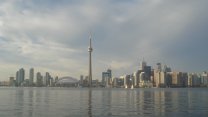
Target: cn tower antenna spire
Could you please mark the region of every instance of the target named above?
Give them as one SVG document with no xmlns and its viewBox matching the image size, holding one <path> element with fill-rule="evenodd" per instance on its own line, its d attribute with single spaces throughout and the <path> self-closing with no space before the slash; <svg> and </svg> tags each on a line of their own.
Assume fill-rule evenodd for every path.
<svg viewBox="0 0 208 117">
<path fill-rule="evenodd" d="M 91 43 L 92 39 L 92 33 L 90 31 L 90 37 L 89 35 L 90 43 L 90 47 L 92 47 L 92 41 Z"/>
<path fill-rule="evenodd" d="M 88 48 L 89 56 L 89 73 L 88 77 L 89 81 L 88 79 L 89 83 L 89 85 L 88 83 L 89 87 L 92 87 L 92 62 L 91 58 L 93 49 L 92 46 L 92 35 L 90 31 L 90 33 L 89 39 L 90 43 Z"/>
</svg>

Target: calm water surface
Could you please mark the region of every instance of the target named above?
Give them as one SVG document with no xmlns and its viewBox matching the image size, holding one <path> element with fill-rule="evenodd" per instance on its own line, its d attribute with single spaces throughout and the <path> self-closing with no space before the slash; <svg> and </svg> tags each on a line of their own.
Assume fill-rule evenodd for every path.
<svg viewBox="0 0 208 117">
<path fill-rule="evenodd" d="M 156 89 L 158 88 L 150 89 L 96 89 L 62 88 L 6 88 L 0 87 L 0 117 L 185 117 L 208 117 L 208 88 L 192 88 L 176 89 L 178 88 L 170 89 L 171 88 L 163 89 Z"/>
</svg>

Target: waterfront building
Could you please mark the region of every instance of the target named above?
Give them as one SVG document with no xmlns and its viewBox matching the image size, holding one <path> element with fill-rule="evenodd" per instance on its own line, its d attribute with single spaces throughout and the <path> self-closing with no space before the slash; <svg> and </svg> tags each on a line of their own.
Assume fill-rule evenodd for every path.
<svg viewBox="0 0 208 117">
<path fill-rule="evenodd" d="M 124 79 L 125 75 L 121 76 L 118 78 L 123 80 L 122 88 L 123 87 L 125 87 L 125 84 Z"/>
<path fill-rule="evenodd" d="M 204 71 L 201 76 L 201 83 L 203 87 L 208 87 L 208 73 L 205 71 Z"/>
<path fill-rule="evenodd" d="M 79 86 L 83 86 L 84 82 L 84 76 L 82 75 L 80 75 Z"/>
<path fill-rule="evenodd" d="M 133 73 L 133 77 L 134 87 L 147 87 L 152 86 L 151 78 L 152 72 L 151 66 L 147 66 L 147 63 L 143 60 L 140 62 L 139 69 L 136 73 Z"/>
<path fill-rule="evenodd" d="M 58 76 L 56 76 L 55 79 L 55 84 L 58 80 Z"/>
<path fill-rule="evenodd" d="M 25 71 L 22 67 L 21 69 L 18 69 L 20 70 L 16 72 L 16 76 L 17 86 L 21 86 L 25 78 Z"/>
<path fill-rule="evenodd" d="M 114 77 L 112 81 L 112 87 L 120 88 L 123 87 L 124 83 L 124 79 L 122 78 Z"/>
<path fill-rule="evenodd" d="M 170 73 L 162 72 L 164 71 L 158 72 L 156 69 L 154 73 L 154 78 L 155 86 L 158 87 L 170 87 L 171 83 L 171 75 L 168 74 Z"/>
<path fill-rule="evenodd" d="M 143 70 L 145 74 L 145 79 L 143 79 L 147 82 L 148 80 L 148 82 L 151 81 L 151 66 L 144 66 L 144 70 Z"/>
<path fill-rule="evenodd" d="M 89 82 L 88 84 L 89 80 L 88 76 L 85 76 L 84 80 L 83 81 L 83 87 L 89 87 Z"/>
<path fill-rule="evenodd" d="M 18 81 L 19 83 L 18 79 L 19 81 L 18 75 L 19 77 L 19 71 L 17 71 L 16 74 L 16 86 L 18 86 Z"/>
<path fill-rule="evenodd" d="M 172 72 L 165 72 L 166 74 L 166 87 L 171 87 L 172 83 Z"/>
<path fill-rule="evenodd" d="M 112 71 L 113 70 L 109 69 L 105 72 L 102 72 L 102 85 L 105 87 L 111 87 L 112 81 Z"/>
<path fill-rule="evenodd" d="M 51 80 L 52 78 L 50 74 L 48 73 L 50 72 L 46 72 L 46 77 L 45 75 L 46 79 L 46 86 L 51 86 L 51 82 L 52 84 Z"/>
<path fill-rule="evenodd" d="M 140 80 L 139 85 L 139 87 L 149 87 L 147 88 L 153 87 L 153 83 L 151 81 L 147 80 Z M 140 78 L 143 79 L 145 78 L 145 73 L 143 72 L 141 73 L 140 74 Z"/>
<path fill-rule="evenodd" d="M 188 86 L 191 87 L 199 87 L 201 83 L 201 79 L 200 78 L 197 74 L 193 73 L 189 73 L 188 76 Z"/>
<path fill-rule="evenodd" d="M 105 87 L 109 88 L 110 87 L 112 86 L 112 78 L 106 78 L 106 82 Z"/>
<path fill-rule="evenodd" d="M 158 70 L 155 70 L 154 75 L 154 80 L 157 88 L 158 87 L 166 87 L 167 86 L 166 77 L 166 73 L 162 71 Z"/>
<path fill-rule="evenodd" d="M 55 86 L 54 78 L 52 77 L 50 77 L 49 82 L 49 86 L 52 86 L 50 87 Z"/>
<path fill-rule="evenodd" d="M 36 86 L 39 87 L 43 86 L 43 77 L 40 72 L 37 72 L 36 79 Z"/>
<path fill-rule="evenodd" d="M 19 73 L 19 71 L 17 71 L 16 74 L 16 81 L 15 86 L 18 86 L 18 81 L 19 77 L 18 79 Z"/>
<path fill-rule="evenodd" d="M 157 69 L 155 69 L 159 72 L 163 71 L 162 70 L 162 64 L 161 63 L 157 63 Z"/>
<path fill-rule="evenodd" d="M 1 81 L 0 84 L 0 86 L 9 86 L 9 81 Z"/>
<path fill-rule="evenodd" d="M 25 78 L 25 71 L 22 67 L 19 71 L 19 73 L 20 81 L 23 82 Z"/>
<path fill-rule="evenodd" d="M 160 82 L 159 83 L 160 87 L 166 87 L 167 85 L 166 73 L 164 72 L 160 72 Z"/>
<path fill-rule="evenodd" d="M 154 69 L 153 82 L 153 86 L 158 87 L 159 87 L 160 81 L 160 73 L 162 70 L 161 63 L 157 63 L 157 65 L 156 63 L 157 67 L 158 68 Z"/>
<path fill-rule="evenodd" d="M 180 83 L 180 77 L 179 72 L 172 72 L 172 82 L 171 86 L 174 87 L 178 87 Z"/>
<path fill-rule="evenodd" d="M 182 72 L 181 77 L 181 81 L 180 86 L 183 87 L 188 87 L 188 73 L 184 72 Z M 200 81 L 199 82 L 200 84 Z"/>
<path fill-rule="evenodd" d="M 92 87 L 98 87 L 99 85 L 99 84 L 98 80 L 92 80 Z"/>
<path fill-rule="evenodd" d="M 145 72 L 141 72 L 139 75 L 139 87 L 143 87 L 145 84 Z"/>
<path fill-rule="evenodd" d="M 111 78 L 113 79 L 112 82 L 112 87 L 118 87 L 118 79 L 120 78 L 113 77 L 115 78 Z"/>
<path fill-rule="evenodd" d="M 188 77 L 187 73 L 177 72 L 173 72 L 172 81 L 172 87 L 187 87 L 188 85 Z"/>
<path fill-rule="evenodd" d="M 159 86 L 159 81 L 158 80 L 160 79 L 157 79 L 161 76 L 159 76 L 159 72 L 158 69 L 154 69 L 154 77 L 153 75 L 154 86 L 157 87 Z"/>
<path fill-rule="evenodd" d="M 135 75 L 135 73 L 133 73 L 134 81 L 134 87 L 139 87 L 139 83 L 143 81 L 140 81 L 140 74 L 145 71 L 141 70 L 138 70 Z"/>
<path fill-rule="evenodd" d="M 10 77 L 9 80 L 9 86 L 15 86 L 15 78 L 14 77 Z"/>
<path fill-rule="evenodd" d="M 50 86 L 50 81 L 51 77 L 49 73 L 50 72 L 46 72 L 45 77 L 44 75 L 43 85 L 46 86 Z"/>
<path fill-rule="evenodd" d="M 126 88 L 130 88 L 133 84 L 133 82 L 131 78 L 131 75 L 125 75 L 120 77 L 124 79 L 124 87 Z"/>
<path fill-rule="evenodd" d="M 136 72 L 134 72 L 133 75 L 134 85 L 133 83 L 134 87 L 138 87 L 139 77 L 138 73 Z"/>
<path fill-rule="evenodd" d="M 144 59 L 140 62 L 139 69 L 140 70 L 144 70 L 144 69 L 147 64 L 144 60 Z"/>
<path fill-rule="evenodd" d="M 130 75 L 131 87 L 132 88 L 136 87 L 134 86 L 135 82 L 134 75 L 133 73 Z"/>
<path fill-rule="evenodd" d="M 154 71 L 156 70 L 152 69 L 151 70 L 151 80 L 153 87 L 156 87 L 156 83 L 154 77 Z"/>
<path fill-rule="evenodd" d="M 31 68 L 29 72 L 29 86 L 33 86 L 34 78 L 34 68 Z"/>
<path fill-rule="evenodd" d="M 31 86 L 29 84 L 30 80 L 29 82 L 30 79 L 25 79 L 22 84 L 22 86 L 26 87 Z"/>
<path fill-rule="evenodd" d="M 158 87 L 171 87 L 172 85 L 172 80 L 175 80 L 171 78 L 173 77 L 172 75 L 174 74 L 171 72 L 171 68 L 166 65 L 163 66 L 163 67 L 162 69 L 162 64 L 161 63 L 157 63 L 157 67 L 156 69 L 151 71 L 152 80 L 151 78 L 151 80 L 153 84 L 153 86 Z M 174 81 L 173 82 L 174 84 Z"/>
</svg>

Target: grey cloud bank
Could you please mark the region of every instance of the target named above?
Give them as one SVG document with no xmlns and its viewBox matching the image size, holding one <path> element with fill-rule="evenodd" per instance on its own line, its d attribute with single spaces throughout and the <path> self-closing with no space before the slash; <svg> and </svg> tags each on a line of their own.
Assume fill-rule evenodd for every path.
<svg viewBox="0 0 208 117">
<path fill-rule="evenodd" d="M 0 78 L 3 80 L 14 74 L 20 67 L 24 67 L 26 70 L 33 66 L 36 70 L 53 72 L 53 74 L 62 76 L 67 75 L 78 77 L 82 74 L 87 75 L 88 69 L 88 52 L 87 52 L 89 32 L 93 31 L 93 78 L 101 78 L 101 72 L 109 67 L 111 67 L 115 76 L 121 75 L 126 73 L 130 73 L 137 70 L 139 62 L 144 57 L 149 64 L 154 66 L 157 62 L 166 63 L 176 70 L 187 71 L 200 71 L 207 70 L 208 62 L 207 64 L 208 57 L 207 53 L 208 33 L 207 34 L 208 27 L 207 0 L 147 0 L 88 0 L 84 1 L 78 0 L 13 0 L 9 1 L 1 1 L 0 8 Z"/>
</svg>

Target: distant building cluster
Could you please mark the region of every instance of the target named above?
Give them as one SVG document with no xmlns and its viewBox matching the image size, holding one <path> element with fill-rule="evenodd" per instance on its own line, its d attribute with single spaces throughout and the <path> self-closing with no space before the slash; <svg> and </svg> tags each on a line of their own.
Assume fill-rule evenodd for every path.
<svg viewBox="0 0 208 117">
<path fill-rule="evenodd" d="M 81 75 L 80 78 L 78 85 L 80 87 L 89 87 L 89 80 L 88 76 L 85 76 Z M 97 80 L 92 80 L 92 85 L 91 83 L 92 87 L 100 87 L 100 82 Z"/>
<path fill-rule="evenodd" d="M 27 79 L 25 76 L 25 72 L 24 68 L 19 69 L 16 73 L 16 77 L 11 77 L 9 78 L 9 82 L 1 82 L 0 86 L 11 86 L 22 87 L 20 86 L 30 87 L 37 86 L 35 87 L 51 86 L 55 86 L 56 81 L 58 81 L 58 78 L 57 75 L 54 79 L 49 73 L 50 72 L 46 72 L 45 75 L 43 75 L 39 72 L 36 73 L 36 79 L 35 76 L 34 68 L 31 68 L 29 71 L 29 76 Z"/>
<path fill-rule="evenodd" d="M 208 87 L 208 73 L 206 72 L 200 73 L 202 74 L 192 73 L 182 72 L 172 71 L 171 68 L 166 65 L 162 65 L 161 63 L 157 63 L 156 66 L 157 66 L 156 69 L 154 69 L 150 66 L 148 66 L 146 62 L 143 60 L 142 62 L 141 60 L 139 67 L 137 71 L 131 74 L 125 75 L 123 75 L 119 77 L 112 77 L 112 72 L 109 68 L 107 71 L 108 72 L 102 72 L 102 77 L 101 86 L 104 87 L 116 87 L 131 88 L 135 88 L 150 87 L 148 88 L 155 87 L 164 87 L 162 88 L 169 87 Z"/>
</svg>

